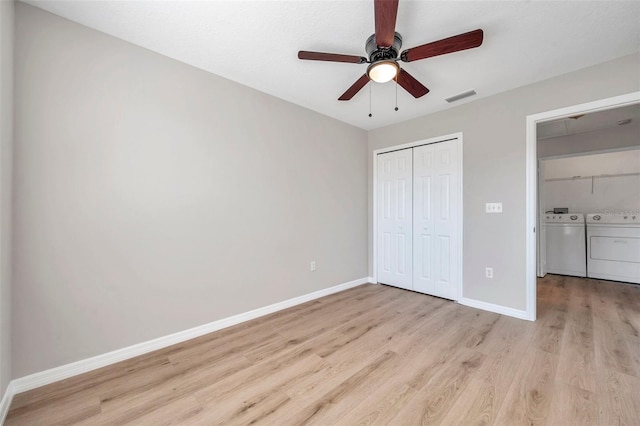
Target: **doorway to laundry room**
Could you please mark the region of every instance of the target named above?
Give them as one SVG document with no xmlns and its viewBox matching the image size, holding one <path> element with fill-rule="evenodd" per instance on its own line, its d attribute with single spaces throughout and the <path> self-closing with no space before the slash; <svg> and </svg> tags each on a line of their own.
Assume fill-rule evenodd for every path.
<svg viewBox="0 0 640 426">
<path fill-rule="evenodd" d="M 528 224 L 535 224 L 537 238 L 532 241 L 537 252 L 528 258 L 527 299 L 534 301 L 533 310 L 546 331 L 541 349 L 553 353 L 564 353 L 558 364 L 558 378 L 563 382 L 590 392 L 597 390 L 597 380 L 604 382 L 602 371 L 617 371 L 634 376 L 639 365 L 634 354 L 640 350 L 640 319 L 637 308 L 640 302 L 640 136 L 640 91 L 629 96 L 614 98 L 591 107 L 566 109 L 545 120 L 527 120 L 536 139 L 532 145 L 528 138 L 529 158 L 533 163 L 534 192 L 529 191 L 527 199 L 534 208 L 528 210 Z"/>
<path fill-rule="evenodd" d="M 527 118 L 527 205 L 527 227 L 534 231 L 527 234 L 527 313 L 535 318 L 537 302 L 548 307 L 558 303 L 558 310 L 570 302 L 570 287 L 580 294 L 585 308 L 597 305 L 599 292 L 625 292 L 640 285 L 640 137 L 640 91 L 631 94 L 533 115 Z M 554 290 L 553 301 L 544 300 L 546 292 Z"/>
<path fill-rule="evenodd" d="M 626 300 L 625 294 L 634 294 L 640 283 L 640 137 L 640 93 L 634 93 L 624 102 L 596 108 L 568 109 L 552 118 L 535 122 L 535 223 L 535 269 L 533 295 L 528 291 L 528 298 L 535 297 L 534 312 L 542 316 L 541 307 L 559 310 L 566 313 L 576 309 L 581 312 L 606 317 L 613 313 L 616 318 L 625 313 L 618 301 Z"/>
<path fill-rule="evenodd" d="M 537 124 L 538 194 L 540 240 L 538 247 L 538 277 L 544 277 L 547 273 L 585 278 L 593 278 L 640 284 L 640 138 L 640 103 L 617 108 L 576 115 Z"/>
</svg>

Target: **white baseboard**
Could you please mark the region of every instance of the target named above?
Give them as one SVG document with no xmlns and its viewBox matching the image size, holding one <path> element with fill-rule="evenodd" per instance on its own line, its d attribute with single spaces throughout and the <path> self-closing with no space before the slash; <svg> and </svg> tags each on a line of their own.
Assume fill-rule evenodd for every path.
<svg viewBox="0 0 640 426">
<path fill-rule="evenodd" d="M 377 284 L 377 282 L 375 281 L 373 277 L 369 277 L 367 278 L 368 282 L 368 283 Z"/>
<path fill-rule="evenodd" d="M 463 298 L 458 302 L 463 305 L 492 312 L 525 320 L 530 320 L 525 310 L 519 310 L 503 306 L 490 303 L 467 298 Z"/>
<path fill-rule="evenodd" d="M 13 397 L 16 393 L 15 391 L 13 382 L 10 382 L 8 385 L 6 390 L 0 402 L 0 425 L 3 424 L 6 417 L 8 413 Z"/>
<path fill-rule="evenodd" d="M 2 406 L 2 410 L 7 410 L 13 395 L 103 367 L 124 360 L 173 345 L 225 328 L 269 314 L 325 296 L 352 288 L 370 282 L 370 277 L 365 277 L 280 302 L 189 329 L 124 348 L 100 355 L 12 380 L 2 401 L 3 405 L 8 400 L 6 408 Z M 0 425 L 4 418 L 0 417 Z"/>
</svg>

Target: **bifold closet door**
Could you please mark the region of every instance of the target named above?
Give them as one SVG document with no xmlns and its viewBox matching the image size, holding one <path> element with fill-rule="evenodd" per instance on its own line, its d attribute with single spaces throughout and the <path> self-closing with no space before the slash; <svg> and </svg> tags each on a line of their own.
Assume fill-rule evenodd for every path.
<svg viewBox="0 0 640 426">
<path fill-rule="evenodd" d="M 412 167 L 412 148 L 378 155 L 377 160 L 377 216 L 378 220 L 377 233 L 377 269 L 379 282 L 407 289 L 412 289 L 413 272 L 412 267 L 412 182 L 413 178 Z"/>
<path fill-rule="evenodd" d="M 459 196 L 460 177 L 457 140 L 454 140 L 417 147 L 413 149 L 413 185 L 413 289 L 420 292 L 453 300 L 457 300 L 458 272 L 458 246 L 460 239 L 458 225 L 458 217 L 460 213 Z"/>
</svg>

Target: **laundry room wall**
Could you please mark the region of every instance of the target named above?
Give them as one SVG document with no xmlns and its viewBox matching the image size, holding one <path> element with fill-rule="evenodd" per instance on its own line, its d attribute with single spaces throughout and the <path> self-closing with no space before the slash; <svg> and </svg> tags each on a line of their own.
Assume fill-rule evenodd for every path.
<svg viewBox="0 0 640 426">
<path fill-rule="evenodd" d="M 544 207 L 545 211 L 551 210 L 555 207 L 568 207 L 570 212 L 592 213 L 599 212 L 619 212 L 640 210 L 640 149 L 634 150 L 547 160 L 543 161 L 544 172 L 543 193 Z"/>
<path fill-rule="evenodd" d="M 590 152 L 595 153 L 604 149 L 628 149 L 635 146 L 640 146 L 640 122 L 634 121 L 626 125 L 623 125 L 581 133 L 544 139 L 539 139 L 537 145 L 538 158 L 544 158 Z"/>
</svg>

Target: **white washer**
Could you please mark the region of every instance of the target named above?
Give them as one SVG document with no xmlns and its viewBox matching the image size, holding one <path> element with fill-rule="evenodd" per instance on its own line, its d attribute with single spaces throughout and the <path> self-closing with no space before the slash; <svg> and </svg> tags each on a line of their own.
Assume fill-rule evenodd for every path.
<svg viewBox="0 0 640 426">
<path fill-rule="evenodd" d="M 545 214 L 544 223 L 546 234 L 546 251 L 547 265 L 546 269 L 548 273 L 585 277 L 586 273 L 585 219 L 583 213 L 571 213 L 567 214 Z"/>
<path fill-rule="evenodd" d="M 640 214 L 636 213 L 628 214 L 587 214 L 587 259 L 588 277 L 633 283 L 640 283 Z"/>
</svg>

